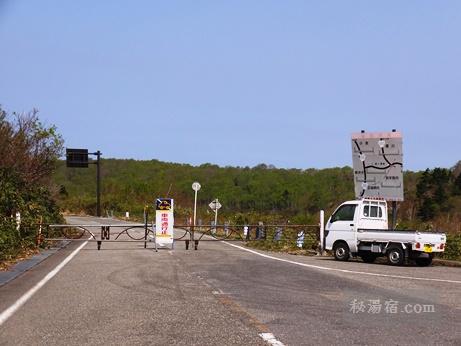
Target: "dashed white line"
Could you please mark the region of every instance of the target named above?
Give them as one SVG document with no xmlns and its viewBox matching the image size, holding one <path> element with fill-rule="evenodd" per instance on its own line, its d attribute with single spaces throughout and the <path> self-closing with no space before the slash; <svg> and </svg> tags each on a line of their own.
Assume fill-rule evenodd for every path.
<svg viewBox="0 0 461 346">
<path fill-rule="evenodd" d="M 263 333 L 259 334 L 259 336 L 270 345 L 280 346 L 284 346 L 284 344 L 275 338 L 275 336 L 271 333 Z"/>
<path fill-rule="evenodd" d="M 51 271 L 41 280 L 16 301 L 15 303 L 5 310 L 0 314 L 0 327 L 18 310 L 42 287 L 50 280 L 70 261 L 77 255 L 77 253 L 89 242 L 85 241 L 67 257 L 57 266 Z"/>
<path fill-rule="evenodd" d="M 431 278 L 413 277 L 409 276 L 386 274 L 374 273 L 357 271 L 335 268 L 326 267 L 293 261 L 272 256 L 260 253 L 256 251 L 240 246 L 224 241 L 221 242 L 225 244 L 254 254 L 262 257 L 296 265 L 328 271 L 333 271 L 354 274 L 373 276 L 382 277 L 387 277 L 392 278 L 413 280 L 422 281 L 439 282 L 448 283 L 461 284 L 461 281 Z"/>
</svg>

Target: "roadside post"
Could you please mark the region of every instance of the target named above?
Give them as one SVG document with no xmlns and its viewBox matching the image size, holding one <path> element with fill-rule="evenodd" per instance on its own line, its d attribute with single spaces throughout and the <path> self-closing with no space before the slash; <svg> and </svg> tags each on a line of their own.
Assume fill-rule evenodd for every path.
<svg viewBox="0 0 461 346">
<path fill-rule="evenodd" d="M 19 233 L 21 222 L 21 215 L 19 211 L 18 212 L 17 211 L 15 215 L 16 219 L 16 228 Z"/>
<path fill-rule="evenodd" d="M 36 242 L 38 246 L 41 244 L 42 232 L 43 216 L 40 216 L 39 222 L 39 226 L 37 238 L 37 242 Z"/>
<path fill-rule="evenodd" d="M 272 240 L 276 241 L 280 241 L 282 236 L 283 230 L 282 226 L 275 229 L 274 239 Z"/>
<path fill-rule="evenodd" d="M 165 198 L 157 198 L 155 203 L 156 205 L 156 216 L 155 243 L 163 247 L 170 246 L 173 248 L 174 230 L 174 216 L 173 212 L 174 208 L 174 203 L 173 199 Z M 147 220 L 146 223 L 147 226 Z"/>
<path fill-rule="evenodd" d="M 320 255 L 324 255 L 325 247 L 325 234 L 324 229 L 325 225 L 324 220 L 324 210 L 321 210 L 320 213 L 320 236 L 319 234 L 320 240 Z"/>
<path fill-rule="evenodd" d="M 297 233 L 297 247 L 302 248 L 304 241 L 304 239 L 305 235 L 303 230 L 301 230 L 301 231 Z"/>
<path fill-rule="evenodd" d="M 224 230 L 226 238 L 228 235 L 229 237 L 229 221 L 226 221 L 224 224 Z"/>
<path fill-rule="evenodd" d="M 148 226 L 148 206 L 145 206 L 144 211 L 144 232 L 145 230 L 144 239 L 144 248 L 147 248 L 147 244 Z"/>
</svg>

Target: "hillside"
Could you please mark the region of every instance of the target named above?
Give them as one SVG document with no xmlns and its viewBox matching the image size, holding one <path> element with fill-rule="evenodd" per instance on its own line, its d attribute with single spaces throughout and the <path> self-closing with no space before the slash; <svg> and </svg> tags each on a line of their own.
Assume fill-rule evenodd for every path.
<svg viewBox="0 0 461 346">
<path fill-rule="evenodd" d="M 156 160 L 146 161 L 111 159 L 103 159 L 102 164 L 102 210 L 112 210 L 115 214 L 123 215 L 127 210 L 133 215 L 140 216 L 145 205 L 151 205 L 156 197 L 171 197 L 175 199 L 177 219 L 182 222 L 191 216 L 193 205 L 192 182 L 199 181 L 202 187 L 198 195 L 198 217 L 208 223 L 212 216 L 207 208 L 208 202 L 218 197 L 222 205 L 220 222 L 227 220 L 234 222 L 254 222 L 267 219 L 280 221 L 288 219 L 293 222 L 318 222 L 318 210 L 324 209 L 329 213 L 342 201 L 354 198 L 352 172 L 350 167 L 324 169 L 279 169 L 262 164 L 254 167 L 221 167 L 210 164 L 195 166 L 184 164 L 161 162 Z M 428 170 L 424 172 L 414 172 L 406 171 L 404 175 L 405 191 L 405 202 L 399 205 L 399 226 L 406 227 L 443 228 L 451 232 L 458 232 L 461 218 L 461 184 L 460 163 L 453 168 Z M 62 208 L 68 211 L 94 213 L 95 207 L 96 174 L 94 164 L 87 169 L 65 168 L 65 162 L 61 161 L 53 179 L 59 187 L 59 201 Z"/>
</svg>

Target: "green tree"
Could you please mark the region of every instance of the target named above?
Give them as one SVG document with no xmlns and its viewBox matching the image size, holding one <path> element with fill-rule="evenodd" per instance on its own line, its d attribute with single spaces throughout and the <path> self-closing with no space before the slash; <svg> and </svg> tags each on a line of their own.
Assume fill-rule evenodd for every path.
<svg viewBox="0 0 461 346">
<path fill-rule="evenodd" d="M 23 248 L 33 246 L 34 240 L 34 230 L 27 226 L 37 222 L 40 216 L 45 222 L 55 222 L 61 219 L 59 210 L 50 192 L 51 179 L 59 156 L 62 152 L 63 139 L 57 134 L 55 126 L 46 127 L 39 121 L 36 110 L 26 114 L 15 114 L 9 115 L 0 107 L 0 257 L 0 261 L 10 258 Z M 14 219 L 16 212 L 21 212 L 22 229 L 17 230 Z"/>
</svg>

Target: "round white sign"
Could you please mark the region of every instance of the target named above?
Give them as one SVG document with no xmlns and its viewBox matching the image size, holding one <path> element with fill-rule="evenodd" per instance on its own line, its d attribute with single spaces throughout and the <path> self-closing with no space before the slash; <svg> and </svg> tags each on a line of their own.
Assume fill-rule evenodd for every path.
<svg viewBox="0 0 461 346">
<path fill-rule="evenodd" d="M 199 191 L 201 187 L 200 183 L 196 182 L 195 181 L 192 185 L 192 189 L 195 191 Z"/>
</svg>

